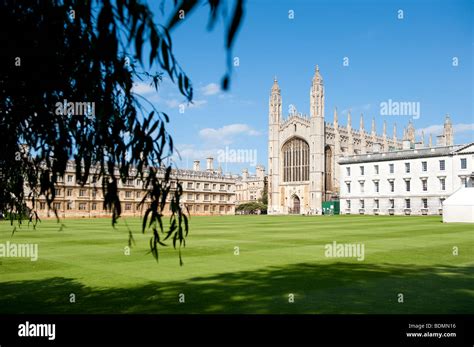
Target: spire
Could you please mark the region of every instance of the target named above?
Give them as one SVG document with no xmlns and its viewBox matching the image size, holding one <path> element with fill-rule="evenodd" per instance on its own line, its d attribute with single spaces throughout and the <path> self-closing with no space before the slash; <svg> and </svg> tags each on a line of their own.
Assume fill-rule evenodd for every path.
<svg viewBox="0 0 474 347">
<path fill-rule="evenodd" d="M 432 135 L 430 132 L 429 137 L 429 146 L 431 149 L 432 145 Z"/>
<path fill-rule="evenodd" d="M 421 133 L 421 144 L 424 145 L 424 141 L 425 137 L 424 130 L 422 130 Z"/>
<path fill-rule="evenodd" d="M 323 80 L 321 75 L 320 72 L 319 67 L 320 66 L 316 65 L 315 72 L 313 78 L 313 83 L 321 83 L 321 85 Z"/>
<path fill-rule="evenodd" d="M 447 113 L 446 116 L 443 128 L 443 133 L 445 140 L 446 146 L 450 146 L 454 144 L 454 133 L 453 128 L 450 117 Z"/>
<path fill-rule="evenodd" d="M 319 71 L 319 67 L 317 66 L 314 74 L 310 91 L 310 118 L 324 118 L 324 89 L 323 80 Z"/>
<path fill-rule="evenodd" d="M 351 128 L 351 113 L 349 112 L 351 112 L 349 109 L 348 113 L 347 124 L 347 128 Z"/>
<path fill-rule="evenodd" d="M 415 132 L 415 128 L 411 120 L 410 120 L 407 127 L 406 132 L 406 139 L 410 141 L 411 143 L 415 143 L 416 139 Z"/>
<path fill-rule="evenodd" d="M 277 80 L 275 75 L 269 99 L 269 124 L 276 124 L 280 122 L 282 117 L 282 100 L 279 86 Z"/>
<path fill-rule="evenodd" d="M 393 140 L 396 141 L 397 141 L 397 134 L 396 123 L 394 123 L 393 128 Z"/>
<path fill-rule="evenodd" d="M 274 76 L 274 80 L 271 91 L 272 93 L 276 92 L 280 93 L 280 89 L 278 83 L 277 78 L 278 77 Z"/>
<path fill-rule="evenodd" d="M 360 124 L 359 129 L 362 133 L 364 130 L 364 125 L 363 114 L 361 113 L 360 120 Z"/>
<path fill-rule="evenodd" d="M 384 120 L 383 125 L 383 150 L 384 152 L 388 151 L 388 147 L 387 134 L 386 120 Z"/>
<path fill-rule="evenodd" d="M 446 114 L 445 119 L 445 124 L 451 124 L 451 119 L 449 114 Z"/>
<path fill-rule="evenodd" d="M 337 128 L 338 122 L 337 107 L 335 107 L 334 112 L 334 126 L 336 130 Z"/>
<path fill-rule="evenodd" d="M 376 131 L 375 121 L 375 117 L 373 117 L 372 120 L 371 131 L 372 135 L 375 135 Z"/>
</svg>

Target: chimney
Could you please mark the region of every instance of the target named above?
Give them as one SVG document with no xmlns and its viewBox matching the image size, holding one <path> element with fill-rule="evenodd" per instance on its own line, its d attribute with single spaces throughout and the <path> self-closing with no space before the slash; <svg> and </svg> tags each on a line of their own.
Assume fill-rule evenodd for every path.
<svg viewBox="0 0 474 347">
<path fill-rule="evenodd" d="M 207 171 L 214 171 L 213 166 L 213 157 L 208 157 L 207 160 Z"/>
<path fill-rule="evenodd" d="M 193 167 L 193 171 L 200 171 L 200 160 L 194 160 Z"/>
</svg>

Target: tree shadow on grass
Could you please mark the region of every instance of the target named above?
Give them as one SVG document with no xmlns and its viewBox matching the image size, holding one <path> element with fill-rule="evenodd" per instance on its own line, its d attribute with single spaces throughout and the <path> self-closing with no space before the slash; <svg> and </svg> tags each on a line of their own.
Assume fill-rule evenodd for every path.
<svg viewBox="0 0 474 347">
<path fill-rule="evenodd" d="M 58 277 L 37 280 L 0 283 L 0 313 L 185 313 L 394 313 L 474 313 L 474 268 L 439 265 L 427 267 L 412 265 L 335 263 L 331 264 L 313 264 L 303 263 L 279 267 L 269 267 L 258 270 L 233 273 L 225 273 L 210 277 L 196 277 L 189 280 L 176 282 L 152 282 L 142 286 L 126 288 L 96 288 L 86 287 L 74 279 Z M 179 293 L 185 293 L 185 303 L 178 303 Z M 70 293 L 76 294 L 76 303 L 70 303 Z M 398 303 L 399 294 L 403 294 L 404 303 Z M 289 302 L 289 294 L 294 294 L 294 303 Z"/>
</svg>

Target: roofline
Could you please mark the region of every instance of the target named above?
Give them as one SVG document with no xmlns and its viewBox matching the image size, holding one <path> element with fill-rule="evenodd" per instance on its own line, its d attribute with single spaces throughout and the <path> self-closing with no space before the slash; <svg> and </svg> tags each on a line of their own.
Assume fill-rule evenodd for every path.
<svg viewBox="0 0 474 347">
<path fill-rule="evenodd" d="M 474 143 L 470 143 L 468 144 L 445 146 L 441 146 L 429 148 L 430 147 L 425 148 L 398 150 L 387 152 L 379 152 L 353 155 L 345 157 L 341 157 L 338 161 L 338 164 L 348 164 L 370 162 L 393 161 L 414 159 L 423 158 L 427 158 L 444 157 L 457 155 L 459 151 L 468 147 Z M 415 151 L 424 151 L 421 153 L 415 153 Z M 446 151 L 440 153 L 444 148 Z M 453 150 L 448 151 L 449 147 Z M 465 155 L 470 153 L 461 153 Z M 436 150 L 433 153 L 432 150 Z"/>
</svg>

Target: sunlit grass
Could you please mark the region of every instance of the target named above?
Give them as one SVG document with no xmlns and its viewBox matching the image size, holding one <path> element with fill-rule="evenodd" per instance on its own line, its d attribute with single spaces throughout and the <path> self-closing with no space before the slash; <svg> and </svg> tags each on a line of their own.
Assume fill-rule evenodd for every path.
<svg viewBox="0 0 474 347">
<path fill-rule="evenodd" d="M 35 262 L 22 258 L 0 258 L 0 313 L 31 312 L 110 313 L 337 313 L 474 313 L 474 256 L 474 241 L 473 226 L 468 224 L 443 224 L 440 217 L 346 216 L 307 217 L 303 216 L 218 216 L 212 217 L 193 217 L 187 246 L 183 251 L 184 266 L 180 267 L 177 252 L 171 246 L 161 249 L 158 264 L 149 253 L 149 235 L 140 233 L 141 222 L 138 218 L 125 220 L 134 233 L 136 243 L 127 256 L 128 232 L 123 219 L 115 230 L 108 219 L 91 219 L 65 220 L 63 229 L 53 220 L 45 220 L 34 230 L 25 225 L 12 235 L 10 222 L 0 222 L 0 243 L 38 243 L 39 259 Z M 334 241 L 341 243 L 362 243 L 365 247 L 365 261 L 352 258 L 326 258 L 324 246 Z M 179 293 L 185 293 L 185 303 L 178 303 Z M 288 294 L 294 294 L 295 303 L 288 303 Z M 399 292 L 404 295 L 404 303 L 397 302 Z M 76 302 L 70 303 L 70 294 L 75 294 Z M 454 246 L 459 250 L 458 255 L 453 254 Z M 235 255 L 236 246 L 240 255 Z"/>
</svg>

